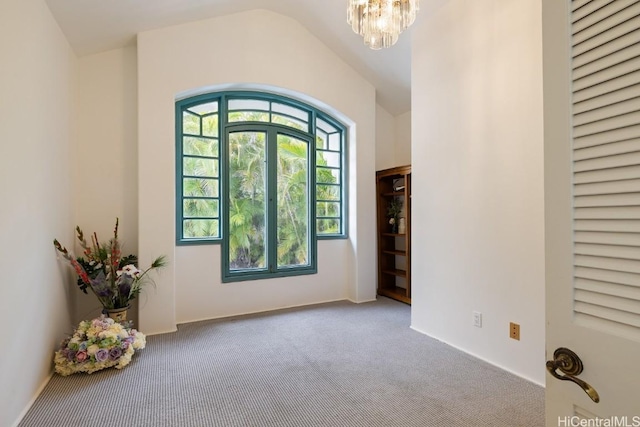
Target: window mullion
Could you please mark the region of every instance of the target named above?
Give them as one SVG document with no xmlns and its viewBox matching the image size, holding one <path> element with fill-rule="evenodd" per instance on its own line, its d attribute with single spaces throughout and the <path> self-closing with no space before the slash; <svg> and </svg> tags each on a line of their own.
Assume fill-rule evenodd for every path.
<svg viewBox="0 0 640 427">
<path fill-rule="evenodd" d="M 316 160 L 315 137 L 315 113 L 313 113 L 313 119 L 312 136 L 309 141 L 308 154 L 308 183 L 307 187 L 309 193 L 307 198 L 308 202 L 309 236 L 308 234 L 309 259 L 309 263 L 314 266 L 317 265 L 317 231 L 316 208 L 317 189 L 316 178 Z"/>
<path fill-rule="evenodd" d="M 278 233 L 278 225 L 277 221 L 278 213 L 278 190 L 277 186 L 278 182 L 278 164 L 277 151 L 278 145 L 276 129 L 269 129 L 267 135 L 267 190 L 268 196 L 267 223 L 268 229 L 266 250 L 267 264 L 271 273 L 277 272 L 278 266 L 277 247 Z"/>
<path fill-rule="evenodd" d="M 221 201 L 219 208 L 220 224 L 220 236 L 223 240 L 223 243 L 228 240 L 229 226 L 228 221 L 229 189 L 227 176 L 229 168 L 228 145 L 228 136 L 227 132 L 228 116 L 228 110 L 226 96 L 222 95 L 219 100 L 219 111 L 218 134 L 220 138 L 218 145 L 219 154 L 220 158 L 219 163 L 219 194 Z"/>
</svg>

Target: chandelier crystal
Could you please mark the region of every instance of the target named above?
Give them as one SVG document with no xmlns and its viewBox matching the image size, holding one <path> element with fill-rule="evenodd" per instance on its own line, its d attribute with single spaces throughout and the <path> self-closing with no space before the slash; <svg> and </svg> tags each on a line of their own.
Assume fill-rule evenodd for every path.
<svg viewBox="0 0 640 427">
<path fill-rule="evenodd" d="M 347 15 L 347 21 L 351 26 L 354 32 L 362 36 L 366 45 L 375 50 L 392 46 L 397 42 L 399 35 L 414 22 L 419 8 L 419 0 L 349 0 Z"/>
</svg>

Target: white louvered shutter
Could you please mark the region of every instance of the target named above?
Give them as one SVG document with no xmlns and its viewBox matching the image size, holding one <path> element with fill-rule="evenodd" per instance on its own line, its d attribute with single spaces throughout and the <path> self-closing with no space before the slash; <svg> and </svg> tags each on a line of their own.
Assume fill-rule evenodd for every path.
<svg viewBox="0 0 640 427">
<path fill-rule="evenodd" d="M 640 0 L 574 0 L 572 5 L 573 61 L 574 231 L 574 312 L 576 321 L 588 326 L 640 341 Z"/>
</svg>

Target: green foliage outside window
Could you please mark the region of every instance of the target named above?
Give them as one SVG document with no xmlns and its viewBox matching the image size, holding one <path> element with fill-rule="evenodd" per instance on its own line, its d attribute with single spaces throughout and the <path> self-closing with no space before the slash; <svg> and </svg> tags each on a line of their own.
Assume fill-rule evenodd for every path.
<svg viewBox="0 0 640 427">
<path fill-rule="evenodd" d="M 328 117 L 310 107 L 278 97 L 244 93 L 239 96 L 224 93 L 200 96 L 176 102 L 178 191 L 177 218 L 178 243 L 215 243 L 224 239 L 228 249 L 227 267 L 230 271 L 259 270 L 274 271 L 278 269 L 308 266 L 313 262 L 315 243 L 312 237 L 341 237 L 345 235 L 344 213 L 344 128 Z M 228 191 L 227 196 L 223 193 L 222 184 L 226 178 Z M 314 175 L 308 170 L 314 156 L 315 160 Z M 309 232 L 311 226 L 315 226 L 314 234 Z M 271 214 L 277 219 L 269 220 Z"/>
</svg>

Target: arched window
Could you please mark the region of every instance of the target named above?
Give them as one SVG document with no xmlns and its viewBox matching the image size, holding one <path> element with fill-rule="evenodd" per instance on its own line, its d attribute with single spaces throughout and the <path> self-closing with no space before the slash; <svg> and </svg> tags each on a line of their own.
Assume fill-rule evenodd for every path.
<svg viewBox="0 0 640 427">
<path fill-rule="evenodd" d="M 332 117 L 308 105 L 285 97 L 259 92 L 217 92 L 176 101 L 177 244 L 223 243 L 223 281 L 230 281 L 312 273 L 316 271 L 316 239 L 321 238 L 342 238 L 346 236 L 345 127 Z"/>
</svg>

